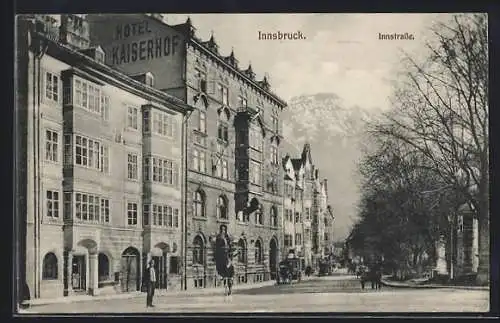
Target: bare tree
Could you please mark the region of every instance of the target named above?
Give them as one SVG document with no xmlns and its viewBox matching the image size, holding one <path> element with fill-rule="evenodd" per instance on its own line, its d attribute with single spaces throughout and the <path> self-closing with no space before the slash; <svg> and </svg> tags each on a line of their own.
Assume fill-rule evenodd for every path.
<svg viewBox="0 0 500 323">
<path fill-rule="evenodd" d="M 430 163 L 421 166 L 431 168 L 443 181 L 444 185 L 433 192 L 452 190 L 473 206 L 477 215 L 479 227 L 479 267 L 478 280 L 483 283 L 489 281 L 489 155 L 488 114 L 488 52 L 487 19 L 486 14 L 457 14 L 449 23 L 438 23 L 433 29 L 433 41 L 428 43 L 429 54 L 422 63 L 405 54 L 407 65 L 406 79 L 396 87 L 393 109 L 387 116 L 388 122 L 379 124 L 374 131 L 378 136 L 401 140 L 424 156 Z"/>
</svg>

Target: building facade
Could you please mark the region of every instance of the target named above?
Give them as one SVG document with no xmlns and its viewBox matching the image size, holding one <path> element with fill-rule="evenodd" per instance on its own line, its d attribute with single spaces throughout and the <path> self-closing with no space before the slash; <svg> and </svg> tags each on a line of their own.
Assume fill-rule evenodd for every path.
<svg viewBox="0 0 500 323">
<path fill-rule="evenodd" d="M 317 269 L 319 265 L 318 260 L 331 254 L 333 245 L 333 212 L 328 203 L 327 181 L 319 179 L 319 170 L 315 168 L 311 155 L 311 149 L 309 144 L 304 144 L 302 155 L 298 158 L 291 158 L 288 154 L 283 158 L 284 178 L 284 197 L 283 201 L 284 217 L 283 225 L 284 237 L 284 247 L 282 252 L 293 250 L 302 261 L 302 268 L 310 266 Z"/>
<path fill-rule="evenodd" d="M 190 20 L 181 25 L 169 25 L 162 19 L 145 15 L 107 15 L 89 15 L 92 42 L 101 45 L 107 57 L 106 63 L 129 75 L 153 72 L 156 88 L 177 97 L 195 109 L 188 122 L 185 166 L 187 170 L 185 203 L 186 207 L 185 263 L 185 280 L 187 288 L 203 288 L 220 284 L 217 278 L 214 259 L 215 238 L 222 224 L 227 225 L 228 231 L 239 252 L 236 262 L 236 283 L 250 283 L 270 279 L 279 258 L 282 209 L 282 171 L 280 165 L 280 143 L 282 135 L 280 114 L 287 104 L 271 92 L 267 79 L 257 80 L 251 66 L 241 69 L 233 51 L 227 56 L 222 55 L 213 36 L 206 42 L 198 39 Z"/>
<path fill-rule="evenodd" d="M 143 267 L 148 258 L 155 257 L 160 289 L 180 289 L 182 281 L 181 255 L 182 245 L 184 171 L 182 162 L 185 158 L 183 148 L 184 118 L 191 108 L 178 99 L 104 65 L 105 54 L 100 47 L 90 47 L 89 27 L 84 18 L 78 15 L 61 15 L 59 22 L 47 16 L 34 15 L 17 18 L 17 49 L 16 156 L 16 193 L 19 198 L 16 207 L 20 243 L 18 253 L 20 299 L 48 298 L 79 294 L 98 294 L 108 289 L 121 292 L 136 291 L 141 288 Z M 153 122 L 159 115 L 163 121 L 162 127 Z"/>
</svg>

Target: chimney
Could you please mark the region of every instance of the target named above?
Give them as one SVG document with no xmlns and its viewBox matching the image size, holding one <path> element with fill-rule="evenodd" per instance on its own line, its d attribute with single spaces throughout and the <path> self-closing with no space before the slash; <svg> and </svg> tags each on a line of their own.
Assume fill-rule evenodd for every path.
<svg viewBox="0 0 500 323">
<path fill-rule="evenodd" d="M 60 39 L 61 43 L 65 44 L 77 50 L 88 49 L 90 45 L 90 37 L 89 24 L 87 20 L 86 15 L 78 14 L 63 14 L 61 16 Z"/>
</svg>

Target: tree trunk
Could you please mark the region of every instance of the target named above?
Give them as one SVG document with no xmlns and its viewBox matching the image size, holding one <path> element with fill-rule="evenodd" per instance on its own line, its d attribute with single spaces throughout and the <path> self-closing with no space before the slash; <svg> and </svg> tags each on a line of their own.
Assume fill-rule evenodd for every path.
<svg viewBox="0 0 500 323">
<path fill-rule="evenodd" d="M 479 257 L 478 268 L 477 283 L 481 285 L 485 285 L 489 284 L 490 276 L 490 239 L 489 216 L 489 193 L 487 177 L 484 176 L 479 186 L 478 220 L 478 225 L 479 237 L 478 241 Z"/>
</svg>

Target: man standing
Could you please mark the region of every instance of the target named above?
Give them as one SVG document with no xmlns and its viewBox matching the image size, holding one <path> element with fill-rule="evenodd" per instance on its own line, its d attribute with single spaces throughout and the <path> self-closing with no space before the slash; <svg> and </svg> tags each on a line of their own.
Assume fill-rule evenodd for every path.
<svg viewBox="0 0 500 323">
<path fill-rule="evenodd" d="M 155 260 L 151 259 L 148 264 L 146 272 L 147 278 L 147 307 L 154 307 L 154 305 L 152 304 L 154 293 L 156 281 L 156 275 L 154 265 L 154 261 Z"/>
</svg>

